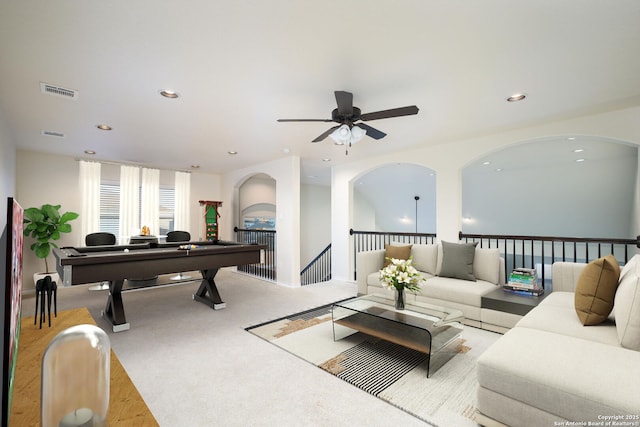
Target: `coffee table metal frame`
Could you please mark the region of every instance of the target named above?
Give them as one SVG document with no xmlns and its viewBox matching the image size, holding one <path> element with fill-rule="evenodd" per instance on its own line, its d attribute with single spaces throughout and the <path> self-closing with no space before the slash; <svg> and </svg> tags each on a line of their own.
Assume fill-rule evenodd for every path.
<svg viewBox="0 0 640 427">
<path fill-rule="evenodd" d="M 332 304 L 333 338 L 335 342 L 359 331 L 363 333 L 413 349 L 428 355 L 427 362 L 427 377 L 434 373 L 457 353 L 464 317 L 462 311 L 419 302 L 413 302 L 406 304 L 404 310 L 395 310 L 392 295 L 376 294 L 372 294 Z"/>
</svg>

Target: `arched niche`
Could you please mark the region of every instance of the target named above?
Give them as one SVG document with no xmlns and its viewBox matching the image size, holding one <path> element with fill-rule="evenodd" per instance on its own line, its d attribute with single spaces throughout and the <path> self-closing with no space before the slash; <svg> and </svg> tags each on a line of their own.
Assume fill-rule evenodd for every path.
<svg viewBox="0 0 640 427">
<path fill-rule="evenodd" d="M 436 175 L 434 170 L 420 165 L 405 163 L 395 163 L 377 167 L 359 176 L 352 181 L 353 197 L 353 220 L 352 225 L 355 230 L 368 231 L 436 233 Z"/>
<path fill-rule="evenodd" d="M 637 145 L 603 137 L 562 135 L 520 142 L 486 155 L 465 166 L 462 172 L 462 232 L 474 234 L 533 235 L 572 237 L 627 238 L 634 235 L 635 202 L 637 193 L 638 151 Z"/>
<path fill-rule="evenodd" d="M 238 189 L 238 222 L 241 228 L 254 229 L 275 229 L 276 225 L 276 180 L 265 174 L 255 174 L 244 180 Z"/>
</svg>

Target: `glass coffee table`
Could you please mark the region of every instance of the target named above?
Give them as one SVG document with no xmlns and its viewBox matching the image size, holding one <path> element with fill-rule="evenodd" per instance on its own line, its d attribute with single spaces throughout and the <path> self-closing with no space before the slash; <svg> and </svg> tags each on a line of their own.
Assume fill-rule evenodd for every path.
<svg viewBox="0 0 640 427">
<path fill-rule="evenodd" d="M 392 297 L 381 294 L 372 294 L 333 304 L 332 310 L 333 335 L 334 341 L 342 339 L 359 331 L 368 335 L 389 341 L 399 345 L 413 349 L 428 355 L 427 364 L 427 377 L 435 372 L 458 352 L 458 347 L 461 342 L 460 336 L 463 329 L 462 323 L 464 319 L 462 311 L 419 302 L 406 303 L 404 310 L 395 310 Z"/>
</svg>

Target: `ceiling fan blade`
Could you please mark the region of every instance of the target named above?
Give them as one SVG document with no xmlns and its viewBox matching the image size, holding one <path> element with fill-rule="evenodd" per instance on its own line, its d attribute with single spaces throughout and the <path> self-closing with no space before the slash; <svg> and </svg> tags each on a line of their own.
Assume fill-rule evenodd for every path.
<svg viewBox="0 0 640 427">
<path fill-rule="evenodd" d="M 417 106 L 413 105 L 415 106 L 410 106 L 397 108 L 369 113 L 361 114 L 360 119 L 364 121 L 375 120 L 396 117 L 402 116 L 413 115 L 417 114 L 419 110 Z"/>
<path fill-rule="evenodd" d="M 334 131 L 340 127 L 342 125 L 337 125 L 339 126 L 335 126 L 329 129 L 319 136 L 312 141 L 313 142 L 319 142 L 323 140 L 327 137 Z"/>
<path fill-rule="evenodd" d="M 353 97 L 352 93 L 344 91 L 335 91 L 335 96 L 338 108 L 339 114 L 345 116 L 349 116 L 353 114 Z"/>
<path fill-rule="evenodd" d="M 331 122 L 334 120 L 330 119 L 277 119 L 278 122 Z"/>
<path fill-rule="evenodd" d="M 365 130 L 366 130 L 366 135 L 369 136 L 374 139 L 378 140 L 384 138 L 387 134 L 383 132 L 363 123 L 357 123 L 357 124 L 353 126 L 357 126 Z"/>
</svg>

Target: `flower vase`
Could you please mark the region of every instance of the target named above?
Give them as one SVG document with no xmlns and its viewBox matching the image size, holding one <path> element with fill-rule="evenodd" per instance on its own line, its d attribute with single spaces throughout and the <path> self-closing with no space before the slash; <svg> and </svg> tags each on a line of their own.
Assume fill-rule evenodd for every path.
<svg viewBox="0 0 640 427">
<path fill-rule="evenodd" d="M 401 289 L 396 289 L 395 296 L 395 308 L 398 310 L 404 310 L 405 308 L 405 289 L 403 288 Z"/>
</svg>

